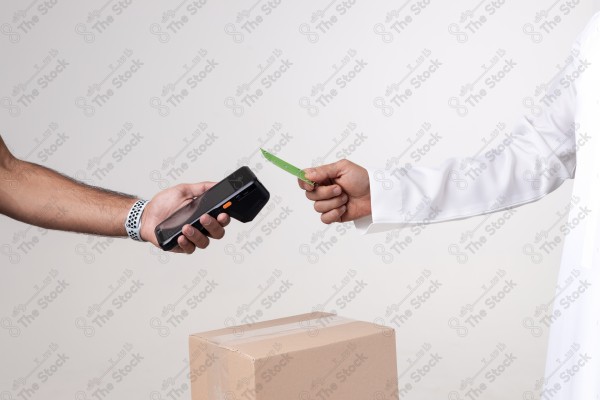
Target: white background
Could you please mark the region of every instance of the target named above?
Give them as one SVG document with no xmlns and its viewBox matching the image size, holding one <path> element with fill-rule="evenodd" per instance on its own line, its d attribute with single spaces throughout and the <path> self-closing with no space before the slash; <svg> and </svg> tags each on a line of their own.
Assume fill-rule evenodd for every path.
<svg viewBox="0 0 600 400">
<path fill-rule="evenodd" d="M 413 385 L 406 398 L 447 399 L 467 378 L 488 383 L 485 399 L 538 399 L 537 381 L 542 378 L 548 329 L 534 320 L 536 307 L 552 303 L 560 248 L 546 254 L 531 254 L 527 249 L 539 232 L 551 228 L 570 199 L 570 183 L 537 203 L 520 208 L 509 218 L 501 214 L 404 231 L 362 236 L 351 225 L 323 226 L 293 178 L 267 164 L 256 151 L 261 145 L 302 168 L 344 157 L 362 165 L 385 167 L 387 162 L 435 165 L 449 157 L 474 155 L 500 124 L 504 133 L 542 97 L 535 90 L 555 77 L 568 59 L 570 45 L 599 6 L 590 1 L 354 1 L 138 1 L 110 0 L 85 2 L 32 0 L 1 2 L 0 126 L 3 137 L 16 156 L 53 168 L 88 183 L 149 198 L 162 188 L 182 182 L 219 180 L 242 164 L 250 166 L 271 193 L 271 201 L 255 221 L 245 225 L 233 220 L 224 239 L 191 256 L 168 254 L 132 241 L 42 230 L 2 217 L 0 235 L 0 399 L 187 398 L 187 338 L 190 333 L 303 313 L 319 309 L 396 328 L 400 386 Z M 485 69 L 498 51 L 517 66 L 464 117 L 448 104 L 470 82 L 479 90 L 498 68 Z M 403 91 L 424 68 L 409 69 L 423 52 L 442 66 L 407 100 L 397 107 L 385 91 L 398 82 Z M 517 358 L 493 383 L 483 377 L 502 360 L 490 356 L 497 348 Z M 415 355 L 424 347 L 442 360 L 417 381 L 411 375 L 424 365 Z M 471 305 L 488 313 L 480 323 L 470 325 L 460 310 Z M 471 233 L 488 239 L 478 251 L 468 252 L 460 238 Z M 137 353 L 143 360 L 119 382 L 112 375 Z M 425 145 L 431 132 L 443 138 L 418 160 L 410 153 Z M 343 89 L 338 82 L 355 65 L 365 65 Z M 318 95 L 336 88 L 339 94 L 328 103 L 318 103 Z M 491 300 L 509 281 L 512 287 L 492 309 Z M 425 136 L 407 152 L 422 125 L 431 126 Z M 111 382 L 115 388 L 103 398 L 93 392 Z M 245 94 L 263 91 L 255 103 L 242 101 Z M 543 22 L 561 16 L 556 28 L 544 30 Z M 483 16 L 487 19 L 478 30 L 466 24 Z M 60 354 L 68 357 L 63 366 L 51 369 Z M 278 78 L 269 89 L 261 82 L 271 75 Z M 201 80 L 194 89 L 187 82 L 195 74 Z M 393 23 L 410 16 L 404 30 Z M 396 316 L 408 310 L 413 314 L 403 322 Z M 179 103 L 169 96 L 188 90 Z M 60 62 L 67 65 L 62 72 L 51 74 Z M 135 62 L 140 66 L 134 74 L 125 74 Z M 207 75 L 202 72 L 209 61 L 215 66 Z M 286 64 L 291 66 L 279 76 L 275 70 Z M 322 21 L 336 17 L 328 30 Z M 46 379 L 44 368 L 57 371 Z M 415 308 L 420 295 L 428 300 Z M 95 96 L 107 95 L 104 104 Z"/>
</svg>

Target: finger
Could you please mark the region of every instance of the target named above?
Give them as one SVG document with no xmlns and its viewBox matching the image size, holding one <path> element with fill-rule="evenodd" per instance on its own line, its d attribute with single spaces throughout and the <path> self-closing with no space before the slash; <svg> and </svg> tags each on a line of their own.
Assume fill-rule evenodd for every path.
<svg viewBox="0 0 600 400">
<path fill-rule="evenodd" d="M 348 200 L 347 195 L 343 194 L 343 195 L 327 200 L 319 201 L 315 202 L 314 207 L 315 211 L 322 213 L 326 213 L 330 211 L 338 208 L 346 204 Z"/>
<path fill-rule="evenodd" d="M 305 177 L 317 183 L 323 183 L 333 179 L 337 178 L 341 175 L 342 169 L 342 163 L 338 162 L 335 163 L 327 164 L 312 168 L 305 169 Z"/>
<path fill-rule="evenodd" d="M 312 191 L 315 189 L 315 185 L 311 185 L 306 182 L 302 180 L 298 179 L 298 184 L 301 189 L 307 191 Z"/>
<path fill-rule="evenodd" d="M 168 251 L 175 253 L 181 253 L 185 252 L 178 246 L 180 245 L 177 245 L 170 250 Z"/>
<path fill-rule="evenodd" d="M 183 252 L 187 254 L 192 254 L 195 250 L 195 245 L 183 235 L 178 238 L 177 242 L 182 251 Z"/>
<path fill-rule="evenodd" d="M 229 215 L 225 213 L 222 213 L 218 215 L 217 220 L 221 225 L 221 226 L 225 227 L 230 223 L 231 219 Z"/>
<path fill-rule="evenodd" d="M 310 192 L 306 192 L 306 196 L 309 200 L 316 201 L 325 200 L 333 198 L 339 196 L 342 192 L 341 186 L 336 185 L 331 185 L 327 186 L 319 186 L 314 190 Z"/>
<path fill-rule="evenodd" d="M 335 209 L 321 215 L 321 221 L 326 224 L 329 224 L 337 222 L 341 222 L 342 215 L 346 212 L 347 207 L 344 204 L 342 207 Z"/>
<path fill-rule="evenodd" d="M 201 233 L 199 230 L 188 224 L 183 227 L 183 233 L 184 237 L 194 248 L 197 247 L 204 249 L 208 246 L 209 242 L 208 237 Z M 183 249 L 186 250 L 186 248 Z"/>
<path fill-rule="evenodd" d="M 209 236 L 216 239 L 220 239 L 224 236 L 225 232 L 224 227 L 219 224 L 217 220 L 208 214 L 201 215 L 200 221 L 201 225 L 208 231 Z"/>
</svg>

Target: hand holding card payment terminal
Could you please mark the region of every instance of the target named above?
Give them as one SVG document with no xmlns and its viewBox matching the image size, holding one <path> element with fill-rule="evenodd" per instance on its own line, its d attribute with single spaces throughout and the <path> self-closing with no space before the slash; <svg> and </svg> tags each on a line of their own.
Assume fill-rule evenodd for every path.
<svg viewBox="0 0 600 400">
<path fill-rule="evenodd" d="M 243 166 L 186 205 L 175 212 L 165 220 L 156 226 L 155 234 L 161 248 L 166 251 L 170 250 L 177 245 L 177 238 L 182 235 L 182 227 L 189 223 L 206 235 L 207 231 L 200 223 L 199 219 L 204 214 L 208 214 L 215 218 L 221 213 L 227 213 L 232 218 L 244 223 L 252 221 L 269 200 L 270 194 L 253 173 L 247 166 Z"/>
</svg>

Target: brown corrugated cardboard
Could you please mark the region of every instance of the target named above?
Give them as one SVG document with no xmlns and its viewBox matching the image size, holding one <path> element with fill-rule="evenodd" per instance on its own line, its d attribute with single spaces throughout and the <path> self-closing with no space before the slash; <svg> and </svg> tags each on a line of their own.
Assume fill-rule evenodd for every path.
<svg viewBox="0 0 600 400">
<path fill-rule="evenodd" d="M 326 313 L 312 313 L 190 335 L 190 375 L 193 400 L 398 400 L 395 337 L 394 329 L 365 322 L 353 320 Z"/>
</svg>

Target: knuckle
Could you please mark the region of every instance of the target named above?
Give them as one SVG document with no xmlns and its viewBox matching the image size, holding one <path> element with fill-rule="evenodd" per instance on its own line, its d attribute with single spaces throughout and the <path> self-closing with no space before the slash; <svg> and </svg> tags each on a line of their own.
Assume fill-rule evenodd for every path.
<svg viewBox="0 0 600 400">
<path fill-rule="evenodd" d="M 183 183 L 180 183 L 176 185 L 175 184 L 174 189 L 175 189 L 180 192 L 186 191 L 187 185 Z"/>
<path fill-rule="evenodd" d="M 350 165 L 350 161 L 346 159 L 342 159 L 337 162 L 340 167 L 348 167 Z"/>
</svg>

